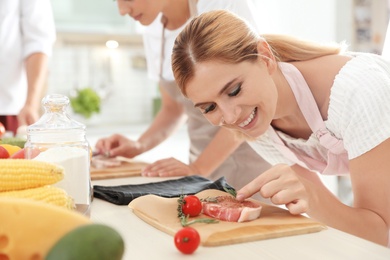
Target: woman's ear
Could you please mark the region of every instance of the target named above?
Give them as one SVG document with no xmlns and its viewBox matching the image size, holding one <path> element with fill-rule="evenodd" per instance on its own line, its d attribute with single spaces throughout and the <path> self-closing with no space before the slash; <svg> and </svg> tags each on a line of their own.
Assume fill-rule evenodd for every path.
<svg viewBox="0 0 390 260">
<path fill-rule="evenodd" d="M 268 69 L 270 75 L 274 73 L 277 69 L 277 63 L 275 57 L 272 52 L 268 43 L 264 40 L 259 40 L 257 46 L 257 50 L 259 57 L 258 57 L 260 62 L 261 61 L 265 63 Z"/>
</svg>

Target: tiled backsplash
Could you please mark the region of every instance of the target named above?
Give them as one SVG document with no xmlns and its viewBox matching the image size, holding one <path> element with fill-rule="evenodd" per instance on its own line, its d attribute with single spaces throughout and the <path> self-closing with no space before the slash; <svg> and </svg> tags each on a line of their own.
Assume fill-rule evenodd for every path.
<svg viewBox="0 0 390 260">
<path fill-rule="evenodd" d="M 48 83 L 48 93 L 58 93 L 70 96 L 72 92 L 77 88 L 92 87 L 102 96 L 102 106 L 101 113 L 91 118 L 87 124 L 96 124 L 109 125 L 135 123 L 139 124 L 150 122 L 152 118 L 152 98 L 157 95 L 157 84 L 149 79 L 145 68 L 136 68 L 132 63 L 133 57 L 144 57 L 142 46 L 120 46 L 116 49 L 109 49 L 104 46 L 75 44 L 65 45 L 56 44 L 53 54 L 50 61 L 50 67 Z"/>
</svg>

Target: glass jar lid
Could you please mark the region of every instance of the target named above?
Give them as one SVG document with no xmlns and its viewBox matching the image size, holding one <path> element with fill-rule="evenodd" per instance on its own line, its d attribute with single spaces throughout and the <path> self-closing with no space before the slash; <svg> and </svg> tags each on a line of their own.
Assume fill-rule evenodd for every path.
<svg viewBox="0 0 390 260">
<path fill-rule="evenodd" d="M 59 94 L 51 94 L 44 97 L 41 102 L 45 112 L 37 122 L 27 127 L 27 136 L 31 141 L 48 142 L 75 141 L 81 141 L 85 139 L 85 134 L 86 126 L 83 124 L 71 119 L 67 112 L 70 101 L 67 96 Z"/>
</svg>

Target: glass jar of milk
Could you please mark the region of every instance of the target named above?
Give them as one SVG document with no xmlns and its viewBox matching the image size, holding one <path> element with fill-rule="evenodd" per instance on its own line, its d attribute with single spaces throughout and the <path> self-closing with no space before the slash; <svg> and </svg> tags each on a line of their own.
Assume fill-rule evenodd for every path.
<svg viewBox="0 0 390 260">
<path fill-rule="evenodd" d="M 62 188 L 74 199 L 77 211 L 88 216 L 90 212 L 90 205 L 93 197 L 90 175 L 90 147 L 86 137 L 86 126 L 70 118 L 67 112 L 70 100 L 67 96 L 56 94 L 52 94 L 42 98 L 42 104 L 44 109 L 44 113 L 40 119 L 35 123 L 27 127 L 27 141 L 25 145 L 26 155 L 26 159 L 31 159 L 56 163 L 63 166 L 65 170 L 65 174 L 64 179 L 54 185 Z"/>
</svg>

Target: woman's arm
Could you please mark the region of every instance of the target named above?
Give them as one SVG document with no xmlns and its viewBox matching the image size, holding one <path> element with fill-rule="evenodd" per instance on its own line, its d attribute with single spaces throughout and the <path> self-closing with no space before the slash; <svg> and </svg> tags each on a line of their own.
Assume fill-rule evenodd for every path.
<svg viewBox="0 0 390 260">
<path fill-rule="evenodd" d="M 292 214 L 298 214 L 305 213 L 329 226 L 383 245 L 388 245 L 390 225 L 390 161 L 388 157 L 390 153 L 390 138 L 370 151 L 350 161 L 350 168 L 354 199 L 354 206 L 350 207 L 344 204 L 327 189 L 316 174 L 297 165 L 292 166 L 280 165 L 275 166 L 258 177 L 239 191 L 237 197 L 240 201 L 258 192 L 265 198 L 270 198 L 275 205 L 285 205 Z"/>
<path fill-rule="evenodd" d="M 352 178 L 353 191 L 355 198 L 354 206 L 350 207 L 344 204 L 337 198 L 322 184 L 317 183 L 307 179 L 306 169 L 298 170 L 299 166 L 293 168 L 303 180 L 304 186 L 307 192 L 307 210 L 305 211 L 309 216 L 318 220 L 329 226 L 360 237 L 386 246 L 388 242 L 389 227 L 384 219 L 388 218 L 388 210 L 389 206 L 388 201 L 389 193 L 383 189 L 386 185 L 385 181 L 377 187 L 372 186 L 373 182 L 369 181 L 365 183 L 362 183 L 365 187 L 359 191 L 355 189 L 356 181 L 356 173 L 354 173 L 355 177 Z M 357 203 L 356 198 L 360 194 L 363 198 L 364 203 Z M 368 171 L 363 173 L 363 168 L 357 175 L 369 175 Z M 358 182 L 362 182 L 364 178 L 358 177 Z M 382 209 L 377 206 L 383 207 Z M 373 193 L 372 195 L 368 193 Z M 381 194 L 381 196 L 376 195 Z"/>
<path fill-rule="evenodd" d="M 166 92 L 164 88 L 160 86 L 161 100 L 161 108 L 152 123 L 149 127 L 140 137 L 137 142 L 141 143 L 141 153 L 145 152 L 155 147 L 164 141 L 180 127 L 184 124 L 188 117 L 185 115 L 184 106 L 180 103 L 176 101 Z"/>
<path fill-rule="evenodd" d="M 350 161 L 350 170 L 354 199 L 354 203 L 353 207 L 349 207 L 341 203 L 322 188 L 319 189 L 314 186 L 308 188 L 311 199 L 310 198 L 309 208 L 307 212 L 310 216 L 319 220 L 330 226 L 383 245 L 387 245 L 390 227 L 390 161 L 388 157 L 390 153 L 390 138 L 370 151 Z"/>
<path fill-rule="evenodd" d="M 162 177 L 190 175 L 201 175 L 207 177 L 225 161 L 232 152 L 234 152 L 243 141 L 238 138 L 229 130 L 221 128 L 203 151 L 195 161 L 188 165 L 173 158 L 162 159 L 144 168 L 143 175 L 146 176 L 158 176 Z"/>
<path fill-rule="evenodd" d="M 190 164 L 190 167 L 194 168 L 199 175 L 208 176 L 222 164 L 243 142 L 244 140 L 237 137 L 233 132 L 229 130 L 224 128 L 220 128 L 214 137 L 203 151 L 199 156 L 194 162 Z"/>
<path fill-rule="evenodd" d="M 390 227 L 390 162 L 389 158 L 390 152 L 390 139 L 387 139 L 376 147 L 362 155 L 350 161 L 351 180 L 354 197 L 354 207 L 364 212 L 360 217 L 364 222 L 358 230 L 356 234 L 379 243 L 384 244 L 388 243 Z"/>
</svg>

